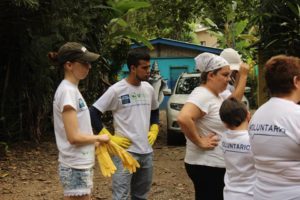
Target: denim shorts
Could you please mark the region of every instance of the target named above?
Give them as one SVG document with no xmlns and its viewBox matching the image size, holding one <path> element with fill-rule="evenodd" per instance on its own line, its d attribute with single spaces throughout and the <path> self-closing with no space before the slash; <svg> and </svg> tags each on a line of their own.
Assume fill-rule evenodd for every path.
<svg viewBox="0 0 300 200">
<path fill-rule="evenodd" d="M 64 196 L 80 196 L 92 194 L 91 193 L 93 185 L 93 168 L 87 169 L 76 169 L 68 167 L 66 167 L 60 164 L 58 168 L 58 169 L 60 180 L 64 190 Z"/>
</svg>

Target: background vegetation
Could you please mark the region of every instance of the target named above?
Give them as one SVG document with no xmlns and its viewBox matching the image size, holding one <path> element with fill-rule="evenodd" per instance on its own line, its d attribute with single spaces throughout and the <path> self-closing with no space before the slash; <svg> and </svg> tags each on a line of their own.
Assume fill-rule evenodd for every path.
<svg viewBox="0 0 300 200">
<path fill-rule="evenodd" d="M 52 131 L 52 104 L 53 94 L 62 77 L 61 71 L 49 64 L 46 56 L 49 51 L 57 50 L 59 46 L 67 41 L 76 41 L 84 43 L 88 48 L 101 54 L 101 59 L 93 68 L 88 78 L 80 86 L 84 96 L 89 104 L 102 94 L 108 85 L 114 82 L 132 42 L 142 42 L 150 48 L 152 47 L 147 40 L 157 37 L 163 37 L 190 42 L 193 41 L 193 28 L 192 24 L 201 22 L 211 27 L 211 31 L 218 36 L 221 47 L 234 47 L 244 54 L 251 63 L 260 65 L 259 69 L 262 75 L 263 64 L 269 57 L 281 53 L 300 56 L 300 6 L 298 0 L 239 0 L 231 1 L 227 0 L 217 1 L 191 0 L 146 0 L 142 1 L 132 0 L 1 0 L 0 5 L 0 77 L 0 144 L 21 139 L 28 139 L 38 143 L 41 139 L 42 134 Z M 249 82 L 256 89 L 256 77 L 254 72 Z M 258 93 L 264 93 L 261 85 Z M 258 82 L 263 84 L 263 79 Z"/>
</svg>

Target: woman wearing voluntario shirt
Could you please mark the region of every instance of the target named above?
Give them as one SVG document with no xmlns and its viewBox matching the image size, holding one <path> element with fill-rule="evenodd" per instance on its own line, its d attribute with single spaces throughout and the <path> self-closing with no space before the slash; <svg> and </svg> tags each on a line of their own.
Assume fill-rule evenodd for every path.
<svg viewBox="0 0 300 200">
<path fill-rule="evenodd" d="M 300 101 L 300 58 L 282 55 L 278 55 L 269 59 L 265 65 L 265 76 L 266 84 L 272 97 L 256 111 L 251 120 L 249 126 L 250 141 L 255 161 L 255 165 L 257 172 L 257 177 L 254 192 L 254 199 L 259 200 L 292 200 L 300 199 L 300 106 L 296 104 Z"/>
<path fill-rule="evenodd" d="M 219 56 L 208 53 L 202 53 L 195 58 L 196 66 L 201 73 L 201 85 L 193 90 L 177 118 L 181 128 L 187 139 L 185 162 L 186 171 L 193 182 L 195 190 L 195 200 L 223 200 L 224 176 L 225 170 L 225 166 L 222 152 L 219 146 L 219 139 L 226 130 L 226 129 L 219 117 L 219 110 L 224 98 L 218 95 L 225 90 L 230 79 L 230 69 L 227 61 Z M 248 71 L 248 65 L 242 63 L 240 70 L 240 79 L 236 89 L 231 96 L 239 98 L 244 91 L 244 87 Z"/>
</svg>

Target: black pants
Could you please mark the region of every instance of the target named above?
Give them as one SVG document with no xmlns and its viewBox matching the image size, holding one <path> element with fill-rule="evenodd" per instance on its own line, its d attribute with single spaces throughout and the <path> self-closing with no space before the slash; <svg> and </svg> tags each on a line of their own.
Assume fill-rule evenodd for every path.
<svg viewBox="0 0 300 200">
<path fill-rule="evenodd" d="M 188 175 L 191 179 L 194 185 L 195 191 L 195 200 L 223 200 L 224 177 L 225 172 L 225 168 L 221 168 L 213 167 L 198 165 L 192 165 L 185 163 L 185 167 Z"/>
</svg>

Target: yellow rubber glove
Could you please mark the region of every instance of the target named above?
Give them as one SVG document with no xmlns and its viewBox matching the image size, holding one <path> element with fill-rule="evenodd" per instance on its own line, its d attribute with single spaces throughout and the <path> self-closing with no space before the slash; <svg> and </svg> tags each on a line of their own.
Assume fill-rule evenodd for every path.
<svg viewBox="0 0 300 200">
<path fill-rule="evenodd" d="M 128 138 L 120 136 L 112 135 L 106 128 L 102 128 L 102 129 L 99 133 L 99 135 L 106 134 L 110 137 L 111 141 L 115 142 L 117 144 L 123 148 L 127 149 L 131 144 L 131 142 Z"/>
<path fill-rule="evenodd" d="M 158 124 L 152 124 L 150 128 L 150 131 L 148 133 L 148 140 L 150 145 L 153 145 L 158 135 L 159 129 L 159 128 Z"/>
</svg>

